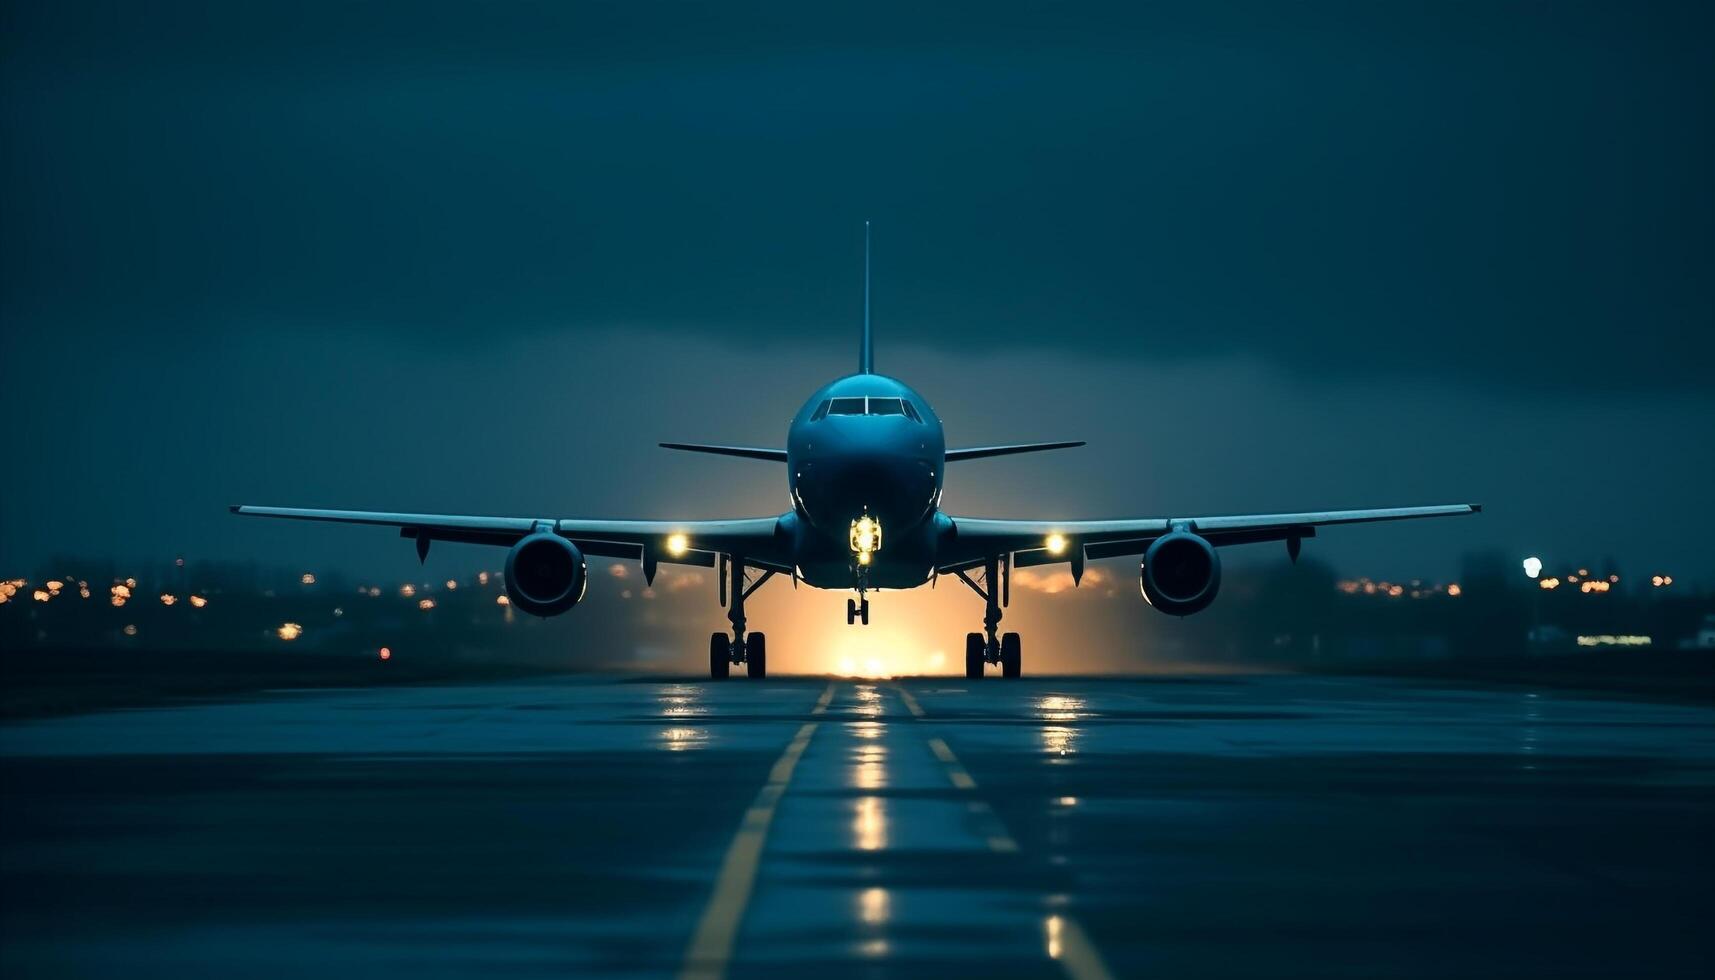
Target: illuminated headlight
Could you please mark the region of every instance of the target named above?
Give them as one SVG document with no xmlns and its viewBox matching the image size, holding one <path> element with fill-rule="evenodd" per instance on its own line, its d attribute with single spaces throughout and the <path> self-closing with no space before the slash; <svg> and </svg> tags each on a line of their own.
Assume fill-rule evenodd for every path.
<svg viewBox="0 0 1715 980">
<path fill-rule="evenodd" d="M 853 521 L 850 528 L 849 542 L 851 549 L 857 556 L 860 564 L 868 564 L 871 555 L 881 547 L 882 534 L 879 522 L 866 514 Z"/>
</svg>

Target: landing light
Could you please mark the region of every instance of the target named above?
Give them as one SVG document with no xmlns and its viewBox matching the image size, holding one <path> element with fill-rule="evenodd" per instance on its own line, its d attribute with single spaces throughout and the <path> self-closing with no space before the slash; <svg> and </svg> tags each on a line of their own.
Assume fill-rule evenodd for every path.
<svg viewBox="0 0 1715 980">
<path fill-rule="evenodd" d="M 1057 533 L 1048 535 L 1045 543 L 1047 551 L 1051 554 L 1057 556 L 1061 554 L 1066 550 L 1067 540 L 1065 536 Z"/>
<path fill-rule="evenodd" d="M 688 539 L 686 535 L 681 533 L 674 533 L 667 538 L 666 545 L 669 553 L 675 556 L 683 556 L 689 549 Z"/>
<path fill-rule="evenodd" d="M 882 542 L 882 530 L 879 521 L 866 514 L 851 522 L 849 540 L 851 550 L 858 555 L 860 564 L 869 564 L 867 556 L 880 549 Z"/>
</svg>

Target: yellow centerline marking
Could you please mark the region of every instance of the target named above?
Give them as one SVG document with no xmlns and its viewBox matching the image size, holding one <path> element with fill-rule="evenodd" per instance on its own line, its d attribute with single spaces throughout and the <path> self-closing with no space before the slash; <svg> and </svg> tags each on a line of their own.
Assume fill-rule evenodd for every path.
<svg viewBox="0 0 1715 980">
<path fill-rule="evenodd" d="M 1048 917 L 1048 953 L 1072 980 L 1113 980 L 1113 975 L 1088 935 L 1074 918 L 1061 913 Z M 1019 853 L 1021 848 L 986 801 L 972 800 L 967 810 L 991 828 L 984 837 L 988 848 L 995 853 Z M 977 784 L 945 741 L 939 737 L 931 737 L 926 740 L 930 750 L 943 765 L 952 784 L 961 791 L 974 791 Z M 894 685 L 902 700 L 915 717 L 922 718 L 924 713 L 912 695 L 900 685 Z"/>
<path fill-rule="evenodd" d="M 768 779 L 747 810 L 721 864 L 713 892 L 686 951 L 679 975 L 680 980 L 721 980 L 727 972 L 737 934 L 752 892 L 767 834 L 779 802 L 819 723 L 813 721 L 804 723 L 771 768 Z M 813 717 L 823 714 L 831 702 L 836 686 L 831 681 L 810 712 Z"/>
</svg>

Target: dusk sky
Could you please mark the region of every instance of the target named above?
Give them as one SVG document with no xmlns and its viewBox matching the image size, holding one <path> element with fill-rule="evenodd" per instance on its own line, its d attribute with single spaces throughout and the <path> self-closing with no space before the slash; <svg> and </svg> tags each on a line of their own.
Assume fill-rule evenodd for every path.
<svg viewBox="0 0 1715 980">
<path fill-rule="evenodd" d="M 822 6 L 597 4 L 6 3 L 0 15 L 0 410 L 7 421 L 0 574 L 25 573 L 55 554 L 234 558 L 380 574 L 415 566 L 410 547 L 387 532 L 233 519 L 228 503 L 570 517 L 722 517 L 785 511 L 785 474 L 771 464 L 669 454 L 659 440 L 783 444 L 787 419 L 818 384 L 854 368 L 861 311 L 862 221 L 874 220 L 877 368 L 919 387 L 946 421 L 949 445 L 1085 438 L 1085 449 L 952 467 L 946 509 L 981 516 L 1109 517 L 1484 502 L 1478 519 L 1329 532 L 1306 547 L 1347 574 L 1448 576 L 1479 547 L 1715 581 L 1715 111 L 1715 12 L 1707 3 L 1403 3 Z M 458 561 L 498 568 L 500 555 L 448 547 Z"/>
</svg>

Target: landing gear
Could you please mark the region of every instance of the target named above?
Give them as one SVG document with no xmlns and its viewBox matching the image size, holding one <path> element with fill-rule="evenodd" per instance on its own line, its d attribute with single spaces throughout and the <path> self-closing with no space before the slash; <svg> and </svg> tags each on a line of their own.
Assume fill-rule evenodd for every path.
<svg viewBox="0 0 1715 980">
<path fill-rule="evenodd" d="M 710 671 L 712 679 L 726 679 L 729 675 L 731 660 L 730 641 L 726 634 L 721 632 L 713 632 L 710 638 Z"/>
<path fill-rule="evenodd" d="M 753 679 L 762 679 L 766 677 L 766 639 L 763 633 L 752 633 L 747 637 L 745 655 L 748 676 Z"/>
<path fill-rule="evenodd" d="M 761 633 L 746 634 L 744 604 L 749 595 L 776 573 L 770 569 L 762 569 L 754 581 L 748 580 L 743 558 L 739 556 L 723 556 L 719 560 L 721 564 L 717 577 L 720 602 L 728 607 L 728 618 L 732 628 L 731 636 L 717 632 L 710 636 L 710 674 L 712 679 L 727 679 L 734 664 L 745 664 L 750 679 L 766 678 L 766 637 Z M 732 570 L 731 597 L 728 603 L 727 571 L 729 560 Z"/>
<path fill-rule="evenodd" d="M 1021 642 L 1020 635 L 1016 632 L 1008 632 L 1001 637 L 1000 650 L 1000 661 L 1004 678 L 1015 679 L 1021 677 Z"/>
<path fill-rule="evenodd" d="M 860 621 L 864 625 L 869 625 L 869 604 L 866 596 L 860 599 L 847 599 L 847 618 L 848 626 Z"/>
<path fill-rule="evenodd" d="M 987 559 L 983 566 L 983 575 L 981 584 L 963 570 L 956 571 L 957 576 L 985 601 L 984 633 L 968 633 L 966 639 L 966 677 L 970 679 L 982 678 L 986 664 L 1000 664 L 1004 678 L 1015 679 L 1022 675 L 1021 637 L 1015 631 L 997 636 L 997 628 L 1002 618 L 1002 607 L 1009 597 L 1010 562 L 998 556 Z"/>
</svg>

